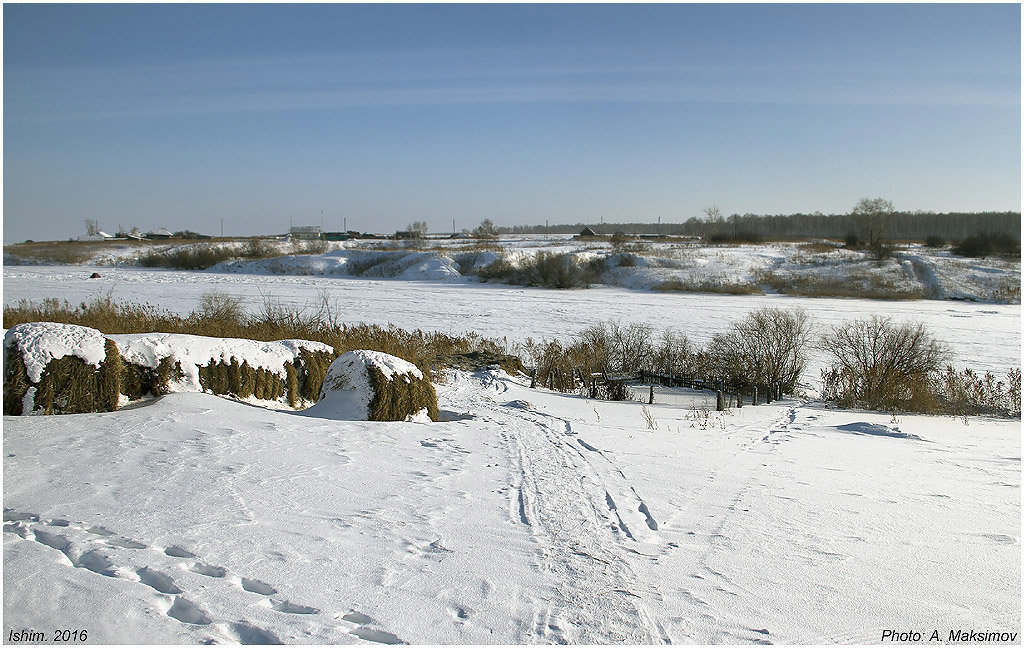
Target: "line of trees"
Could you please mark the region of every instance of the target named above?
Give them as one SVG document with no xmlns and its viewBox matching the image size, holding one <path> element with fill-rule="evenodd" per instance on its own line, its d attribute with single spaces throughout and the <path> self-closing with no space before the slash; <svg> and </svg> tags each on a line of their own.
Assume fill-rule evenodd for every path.
<svg viewBox="0 0 1024 648">
<path fill-rule="evenodd" d="M 590 227 L 599 234 L 612 234 L 618 232 L 632 235 L 645 234 L 699 236 L 708 239 L 716 237 L 729 238 L 791 239 L 820 238 L 844 239 L 850 232 L 859 233 L 863 222 L 862 216 L 854 213 L 828 215 L 816 212 L 781 215 L 732 214 L 726 218 L 717 213 L 705 218 L 694 217 L 682 223 L 586 223 L 505 227 L 497 228 L 498 233 L 529 234 L 577 234 L 585 227 Z M 892 211 L 889 215 L 886 237 L 896 240 L 924 241 L 928 236 L 937 236 L 949 241 L 960 240 L 982 232 L 1005 234 L 1021 240 L 1021 214 L 1017 212 L 953 212 L 945 213 Z"/>
</svg>

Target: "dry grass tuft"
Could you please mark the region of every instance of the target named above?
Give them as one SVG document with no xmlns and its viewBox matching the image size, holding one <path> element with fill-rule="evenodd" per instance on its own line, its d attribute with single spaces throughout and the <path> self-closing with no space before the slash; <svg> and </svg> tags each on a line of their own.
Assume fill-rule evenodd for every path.
<svg viewBox="0 0 1024 648">
<path fill-rule="evenodd" d="M 707 293 L 741 295 L 752 294 L 759 294 L 763 292 L 759 286 L 750 284 L 727 283 L 707 281 L 699 282 L 690 282 L 672 278 L 657 285 L 656 290 L 663 292 Z"/>
</svg>

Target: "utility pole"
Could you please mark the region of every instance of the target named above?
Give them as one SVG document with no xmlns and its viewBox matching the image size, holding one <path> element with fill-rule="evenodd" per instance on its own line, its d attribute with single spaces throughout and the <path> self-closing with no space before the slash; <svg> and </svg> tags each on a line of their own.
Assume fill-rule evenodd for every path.
<svg viewBox="0 0 1024 648">
<path fill-rule="evenodd" d="M 223 238 L 224 234 L 223 219 L 222 217 L 220 220 L 220 237 Z"/>
<path fill-rule="evenodd" d="M 456 222 L 454 218 L 452 219 L 453 231 L 453 236 L 457 235 L 456 226 Z"/>
<path fill-rule="evenodd" d="M 348 230 L 347 225 L 347 217 L 344 217 L 343 221 L 344 225 L 344 231 L 346 234 Z"/>
</svg>

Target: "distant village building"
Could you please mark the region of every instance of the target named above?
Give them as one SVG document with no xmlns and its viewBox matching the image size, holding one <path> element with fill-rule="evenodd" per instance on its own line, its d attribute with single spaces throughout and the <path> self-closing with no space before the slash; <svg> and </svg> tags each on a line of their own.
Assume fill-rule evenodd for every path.
<svg viewBox="0 0 1024 648">
<path fill-rule="evenodd" d="M 321 239 L 321 226 L 292 226 L 289 231 L 289 237 L 293 239 L 304 240 L 317 240 Z"/>
<path fill-rule="evenodd" d="M 164 228 L 160 228 L 154 231 L 148 232 L 145 236 L 145 238 L 153 240 L 156 239 L 169 239 L 173 236 L 171 232 Z"/>
<path fill-rule="evenodd" d="M 589 227 L 586 227 L 580 232 L 579 236 L 597 236 L 597 235 L 594 230 Z"/>
<path fill-rule="evenodd" d="M 109 240 L 114 238 L 114 236 L 100 230 L 93 234 L 85 237 L 83 240 L 90 241 L 100 241 Z"/>
</svg>

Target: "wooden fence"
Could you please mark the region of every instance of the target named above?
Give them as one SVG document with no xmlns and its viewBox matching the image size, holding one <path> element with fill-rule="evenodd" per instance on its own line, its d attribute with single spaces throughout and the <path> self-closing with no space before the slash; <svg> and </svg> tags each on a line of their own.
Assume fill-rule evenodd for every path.
<svg viewBox="0 0 1024 648">
<path fill-rule="evenodd" d="M 602 393 L 610 396 L 609 400 L 628 400 L 627 384 L 637 382 L 650 385 L 648 404 L 655 403 L 653 384 L 658 384 L 671 388 L 677 387 L 716 393 L 716 409 L 720 411 L 726 409 L 726 403 L 735 399 L 736 407 L 742 407 L 746 399 L 748 404 L 755 405 L 781 399 L 783 395 L 782 383 L 757 383 L 753 381 L 730 380 L 722 377 L 701 377 L 690 375 L 680 375 L 664 374 L 645 371 L 610 375 L 605 372 L 586 374 L 580 370 L 564 371 L 552 369 L 539 379 L 534 368 L 531 372 L 531 389 L 540 386 L 563 392 L 586 393 L 592 398 L 599 398 Z"/>
</svg>

